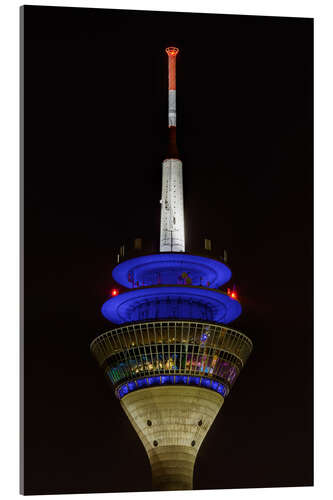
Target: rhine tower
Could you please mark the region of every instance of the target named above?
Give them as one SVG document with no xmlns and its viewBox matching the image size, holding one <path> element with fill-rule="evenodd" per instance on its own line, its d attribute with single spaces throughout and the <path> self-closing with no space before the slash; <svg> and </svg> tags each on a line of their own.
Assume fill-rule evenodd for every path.
<svg viewBox="0 0 333 500">
<path fill-rule="evenodd" d="M 115 281 L 127 289 L 121 293 L 115 289 L 102 308 L 103 315 L 112 323 L 118 326 L 97 337 L 91 344 L 91 351 L 114 388 L 116 397 L 145 447 L 152 468 L 152 489 L 157 490 L 187 490 L 193 488 L 193 470 L 199 448 L 252 350 L 252 342 L 246 335 L 226 326 L 240 315 L 242 309 L 235 290 L 220 290 L 231 279 L 231 272 L 226 263 L 226 254 L 222 257 L 213 257 L 210 240 L 205 240 L 203 252 L 194 254 L 186 251 L 182 176 L 182 164 L 176 142 L 176 59 L 179 49 L 171 46 L 166 49 L 169 67 L 168 118 L 169 147 L 162 165 L 162 182 L 160 240 L 160 252 L 144 252 L 141 239 L 136 239 L 127 259 L 124 245 L 120 249 L 112 275 Z"/>
</svg>

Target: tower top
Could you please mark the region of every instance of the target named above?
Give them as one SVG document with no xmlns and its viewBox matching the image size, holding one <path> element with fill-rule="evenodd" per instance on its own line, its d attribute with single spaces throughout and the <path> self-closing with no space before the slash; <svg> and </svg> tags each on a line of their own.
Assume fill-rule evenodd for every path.
<svg viewBox="0 0 333 500">
<path fill-rule="evenodd" d="M 168 83 L 169 97 L 168 102 L 169 100 L 168 107 L 168 127 L 176 127 L 176 57 L 179 52 L 179 49 L 175 47 L 167 47 L 165 50 L 168 56 Z"/>
<path fill-rule="evenodd" d="M 168 56 L 172 56 L 176 57 L 179 52 L 179 49 L 175 47 L 169 47 L 165 49 L 165 50 L 168 55 Z"/>
</svg>

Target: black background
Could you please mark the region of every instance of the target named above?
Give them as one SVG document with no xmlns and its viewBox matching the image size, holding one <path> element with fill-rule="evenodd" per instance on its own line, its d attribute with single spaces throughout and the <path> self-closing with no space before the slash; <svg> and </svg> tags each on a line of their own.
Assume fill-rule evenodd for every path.
<svg viewBox="0 0 333 500">
<path fill-rule="evenodd" d="M 114 283 L 111 275 L 118 247 L 128 238 L 141 237 L 159 242 L 161 167 L 167 141 L 167 58 L 163 48 L 174 44 L 180 48 L 177 64 L 177 109 L 178 143 L 183 161 L 186 237 L 189 244 L 210 237 L 216 254 L 227 248 L 233 273 L 232 283 L 237 283 L 244 315 L 231 324 L 251 337 L 255 350 L 201 447 L 195 468 L 194 487 L 199 489 L 312 485 L 313 477 L 313 291 L 312 287 L 313 259 L 313 20 L 224 15 L 181 14 L 46 7 L 24 7 L 24 258 L 24 477 L 26 494 L 84 492 L 139 491 L 150 490 L 150 467 L 145 451 L 89 351 L 89 343 L 100 333 L 112 327 L 99 311 Z"/>
</svg>

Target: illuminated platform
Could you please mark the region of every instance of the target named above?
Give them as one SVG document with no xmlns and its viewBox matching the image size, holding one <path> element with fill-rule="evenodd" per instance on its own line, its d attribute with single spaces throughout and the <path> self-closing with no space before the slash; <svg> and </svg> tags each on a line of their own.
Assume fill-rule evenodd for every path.
<svg viewBox="0 0 333 500">
<path fill-rule="evenodd" d="M 196 255 L 192 255 L 181 252 L 179 253 L 163 253 L 146 255 L 130 259 L 122 262 L 115 267 L 112 273 L 113 278 L 121 285 L 128 288 L 157 285 L 157 284 L 170 285 L 185 284 L 185 279 L 190 280 L 192 285 L 217 288 L 229 281 L 231 277 L 231 270 L 222 261 L 211 258 Z"/>
<path fill-rule="evenodd" d="M 252 350 L 252 342 L 248 337 L 240 332 L 218 324 L 206 322 L 182 321 L 170 321 L 142 322 L 125 325 L 102 334 L 93 341 L 90 348 L 109 381 L 115 386 L 118 397 L 125 394 L 126 390 L 130 391 L 155 385 L 195 385 L 212 389 L 226 396 L 237 378 Z M 124 385 L 122 393 L 117 392 Z"/>
<path fill-rule="evenodd" d="M 238 300 L 231 297 L 225 293 L 215 289 L 185 285 L 155 285 L 157 286 L 139 288 L 128 291 L 111 298 L 102 305 L 102 314 L 110 321 L 116 324 L 120 324 L 132 321 L 167 319 L 176 318 L 180 319 L 205 320 L 227 324 L 237 318 L 241 313 L 242 309 Z"/>
</svg>

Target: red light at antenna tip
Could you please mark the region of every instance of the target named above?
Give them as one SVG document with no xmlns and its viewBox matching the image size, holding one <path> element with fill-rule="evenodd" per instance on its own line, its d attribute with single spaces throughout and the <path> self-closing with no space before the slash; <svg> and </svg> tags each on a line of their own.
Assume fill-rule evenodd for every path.
<svg viewBox="0 0 333 500">
<path fill-rule="evenodd" d="M 175 47 L 169 47 L 165 49 L 167 54 L 169 55 L 167 56 L 175 56 L 179 53 L 179 49 Z"/>
<path fill-rule="evenodd" d="M 114 287 L 111 291 L 111 296 L 114 297 L 118 295 L 119 294 L 119 290 L 115 288 Z"/>
</svg>

